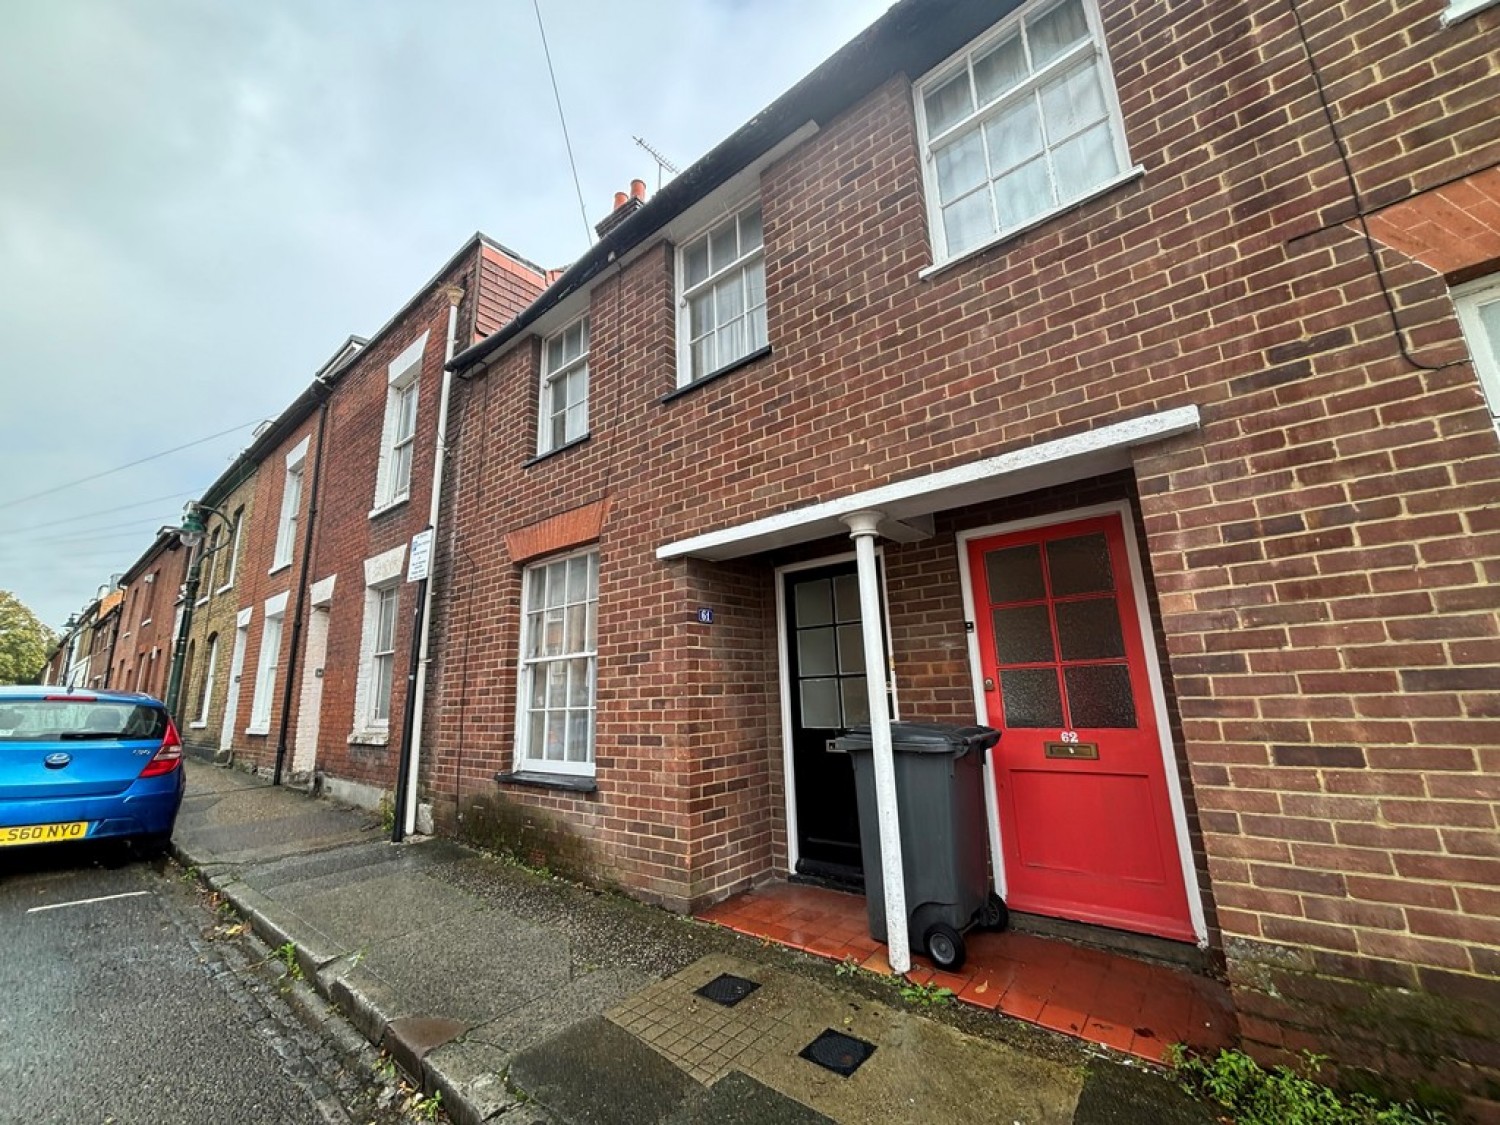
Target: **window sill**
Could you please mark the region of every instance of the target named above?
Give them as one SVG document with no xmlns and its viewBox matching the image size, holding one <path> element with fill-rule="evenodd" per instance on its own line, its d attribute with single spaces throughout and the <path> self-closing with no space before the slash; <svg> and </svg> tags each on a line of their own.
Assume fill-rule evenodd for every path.
<svg viewBox="0 0 1500 1125">
<path fill-rule="evenodd" d="M 1479 13 L 1500 3 L 1500 0 L 1449 0 L 1448 6 L 1440 18 L 1440 24 L 1445 28 L 1451 27 Z"/>
<path fill-rule="evenodd" d="M 269 734 L 269 724 L 261 725 L 253 724 L 246 727 L 244 733 L 249 736 L 264 736 Z"/>
<path fill-rule="evenodd" d="M 356 731 L 349 735 L 347 741 L 349 745 L 377 746 L 382 747 L 389 745 L 389 736 L 388 731 Z"/>
<path fill-rule="evenodd" d="M 153 619 L 148 619 L 141 621 L 138 627 L 140 629 L 144 629 L 153 624 Z"/>
<path fill-rule="evenodd" d="M 218 588 L 214 591 L 215 595 L 230 592 L 233 588 L 233 583 L 232 582 Z"/>
<path fill-rule="evenodd" d="M 207 722 L 203 720 L 195 720 L 189 723 L 189 728 L 195 730 L 207 728 Z"/>
<path fill-rule="evenodd" d="M 1101 185 L 1090 192 L 1061 206 L 1039 215 L 1027 223 L 1004 232 L 951 258 L 924 268 L 918 272 L 918 279 L 925 280 L 1018 238 L 1062 215 L 1136 180 L 1144 176 L 1145 170 L 1142 165 L 1137 165 Z"/>
<path fill-rule="evenodd" d="M 665 404 L 696 390 L 771 354 L 772 349 L 769 344 L 725 366 L 718 369 L 690 383 L 681 386 L 661 397 L 660 403 Z"/>
<path fill-rule="evenodd" d="M 268 571 L 268 575 L 274 575 L 283 570 L 290 568 L 292 560 L 288 558 L 286 561 L 280 562 L 273 565 Z"/>
<path fill-rule="evenodd" d="M 206 596 L 196 600 L 194 604 L 195 609 L 207 605 L 210 599 L 210 598 Z"/>
<path fill-rule="evenodd" d="M 597 792 L 597 785 L 594 778 L 587 776 L 558 774 L 530 771 L 503 771 L 495 774 L 494 779 L 499 784 L 587 793 Z"/>
<path fill-rule="evenodd" d="M 591 437 L 591 433 L 586 433 L 580 436 L 551 449 L 536 455 L 522 463 L 522 469 L 527 468 L 552 458 L 559 454 L 588 442 Z"/>
<path fill-rule="evenodd" d="M 409 493 L 373 508 L 368 514 L 368 518 L 372 520 L 408 504 L 410 497 Z"/>
</svg>

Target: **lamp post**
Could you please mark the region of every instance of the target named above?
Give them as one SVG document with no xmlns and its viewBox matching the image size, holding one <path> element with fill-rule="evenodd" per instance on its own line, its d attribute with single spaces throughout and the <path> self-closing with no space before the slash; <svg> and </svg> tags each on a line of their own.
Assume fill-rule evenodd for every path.
<svg viewBox="0 0 1500 1125">
<path fill-rule="evenodd" d="M 184 603 L 177 633 L 164 703 L 169 714 L 180 728 L 182 719 L 178 713 L 185 668 L 185 656 L 197 593 L 201 578 L 201 565 L 206 552 L 198 550 L 204 539 L 206 531 L 205 513 L 218 516 L 227 523 L 227 518 L 216 509 L 190 500 L 185 507 L 182 522 L 175 533 L 179 541 L 191 554 L 184 587 Z"/>
</svg>

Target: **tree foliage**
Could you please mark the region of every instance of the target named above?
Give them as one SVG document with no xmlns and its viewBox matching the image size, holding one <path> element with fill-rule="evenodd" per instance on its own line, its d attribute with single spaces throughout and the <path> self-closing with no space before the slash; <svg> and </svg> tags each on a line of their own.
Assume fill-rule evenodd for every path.
<svg viewBox="0 0 1500 1125">
<path fill-rule="evenodd" d="M 21 684 L 37 682 L 45 665 L 48 652 L 56 640 L 52 631 L 37 618 L 34 613 L 9 591 L 0 590 L 0 684 Z"/>
</svg>

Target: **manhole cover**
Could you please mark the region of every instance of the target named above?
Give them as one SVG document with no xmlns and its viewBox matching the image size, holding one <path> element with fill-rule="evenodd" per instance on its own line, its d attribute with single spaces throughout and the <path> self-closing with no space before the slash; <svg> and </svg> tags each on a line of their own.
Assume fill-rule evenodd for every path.
<svg viewBox="0 0 1500 1125">
<path fill-rule="evenodd" d="M 800 1052 L 799 1056 L 842 1076 L 850 1076 L 874 1053 L 875 1045 L 828 1028 Z"/>
<path fill-rule="evenodd" d="M 733 1007 L 760 987 L 759 983 L 729 974 L 721 974 L 696 991 L 696 994 L 725 1007 Z"/>
</svg>

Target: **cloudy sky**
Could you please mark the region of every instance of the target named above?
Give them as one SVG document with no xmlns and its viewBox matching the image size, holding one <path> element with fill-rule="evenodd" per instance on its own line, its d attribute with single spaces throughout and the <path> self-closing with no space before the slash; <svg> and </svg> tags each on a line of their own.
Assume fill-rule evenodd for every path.
<svg viewBox="0 0 1500 1125">
<path fill-rule="evenodd" d="M 566 265 L 588 246 L 531 0 L 31 0 L 0 11 L 0 547 L 0 581 L 55 628 L 135 559 L 248 441 L 254 424 L 286 406 L 347 335 L 374 332 L 477 228 L 541 265 Z M 590 222 L 600 220 L 633 176 L 657 186 L 656 163 L 631 140 L 640 135 L 685 168 L 876 18 L 892 0 L 539 0 Z"/>
</svg>

